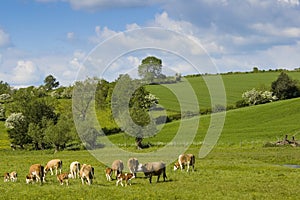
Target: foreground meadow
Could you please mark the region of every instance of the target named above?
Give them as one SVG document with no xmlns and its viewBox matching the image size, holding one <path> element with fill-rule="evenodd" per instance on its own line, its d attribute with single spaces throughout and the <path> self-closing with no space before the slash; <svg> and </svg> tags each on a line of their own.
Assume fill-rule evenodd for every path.
<svg viewBox="0 0 300 200">
<path fill-rule="evenodd" d="M 116 199 L 297 199 L 300 194 L 299 188 L 300 180 L 300 169 L 284 166 L 287 164 L 300 165 L 300 158 L 299 149 L 290 147 L 272 148 L 266 148 L 259 146 L 247 145 L 242 147 L 236 146 L 218 146 L 206 157 L 202 159 L 197 158 L 196 161 L 195 171 L 190 173 L 177 171 L 173 172 L 172 165 L 167 165 L 167 171 L 168 181 L 156 183 L 156 177 L 151 185 L 142 173 L 138 173 L 137 178 L 132 180 L 132 185 L 127 187 L 115 186 L 115 180 L 107 183 L 104 172 L 105 166 L 86 151 L 65 151 L 56 153 L 45 151 L 32 152 L 28 151 L 10 151 L 0 150 L 1 160 L 1 172 L 17 170 L 19 175 L 17 183 L 7 182 L 9 183 L 0 182 L 1 199 Z M 96 178 L 92 186 L 82 185 L 79 179 L 71 180 L 69 186 L 64 185 L 60 185 L 54 176 L 46 175 L 46 184 L 26 184 L 25 179 L 29 166 L 34 163 L 40 163 L 44 164 L 52 158 L 59 158 L 63 160 L 63 171 L 68 171 L 69 164 L 76 159 L 82 163 L 89 163 L 95 167 L 95 174 Z M 196 155 L 199 151 L 199 146 L 192 146 L 188 151 Z"/>
</svg>

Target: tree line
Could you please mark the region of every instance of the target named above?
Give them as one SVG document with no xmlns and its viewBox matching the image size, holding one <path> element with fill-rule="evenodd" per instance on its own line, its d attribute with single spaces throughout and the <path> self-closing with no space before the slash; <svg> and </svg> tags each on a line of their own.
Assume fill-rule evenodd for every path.
<svg viewBox="0 0 300 200">
<path fill-rule="evenodd" d="M 22 149 L 52 149 L 59 150 L 69 148 L 75 149 L 80 148 L 93 148 L 99 146 L 98 137 L 102 134 L 108 134 L 116 132 L 125 131 L 130 133 L 140 138 L 144 137 L 150 132 L 156 131 L 155 125 L 147 112 L 158 103 L 158 98 L 146 91 L 144 85 L 153 83 L 156 81 L 162 82 L 162 80 L 168 78 L 162 72 L 162 61 L 156 57 L 150 56 L 142 60 L 138 70 L 141 79 L 132 79 L 128 74 L 120 75 L 114 82 L 109 82 L 103 79 L 93 78 L 89 78 L 83 81 L 78 81 L 69 87 L 61 86 L 53 75 L 48 75 L 44 80 L 44 84 L 36 87 L 32 86 L 17 89 L 11 88 L 7 82 L 0 81 L 0 119 L 4 121 L 12 147 L 18 147 Z M 76 131 L 73 117 L 73 113 L 78 114 L 83 120 L 88 111 L 87 109 L 90 103 L 94 103 L 97 110 L 103 110 L 112 120 L 125 119 L 125 122 L 121 123 L 120 127 L 109 128 L 105 127 L 101 130 L 97 130 L 91 125 L 86 124 L 84 135 L 78 135 Z M 82 94 L 80 103 L 72 107 L 71 99 L 75 88 L 85 90 L 89 87 L 95 87 L 95 98 L 85 98 Z M 118 112 L 125 107 L 129 106 L 130 121 L 123 117 L 124 112 Z M 129 102 L 124 99 L 123 96 L 130 96 Z M 179 81 L 181 76 L 177 73 L 176 80 Z M 138 125 L 134 129 L 132 123 Z M 147 126 L 148 130 L 142 128 Z M 115 87 L 120 87 L 116 91 Z M 85 91 L 80 91 L 84 94 Z"/>
</svg>

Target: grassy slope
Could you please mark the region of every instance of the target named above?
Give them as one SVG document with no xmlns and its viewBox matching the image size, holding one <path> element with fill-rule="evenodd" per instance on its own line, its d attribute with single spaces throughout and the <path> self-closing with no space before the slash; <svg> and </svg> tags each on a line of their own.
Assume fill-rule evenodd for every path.
<svg viewBox="0 0 300 200">
<path fill-rule="evenodd" d="M 231 144 L 238 145 L 243 144 L 258 143 L 262 146 L 265 142 L 272 142 L 277 140 L 277 138 L 282 138 L 286 133 L 290 136 L 295 135 L 296 139 L 300 139 L 300 125 L 298 122 L 300 118 L 300 98 L 292 99 L 293 100 L 280 101 L 267 104 L 243 108 L 241 109 L 231 110 L 226 113 L 226 119 L 221 136 L 218 141 L 219 145 L 227 145 Z M 164 144 L 171 141 L 177 132 L 180 125 L 179 120 L 171 123 L 166 124 L 156 136 L 151 138 L 145 139 L 145 142 L 150 142 L 155 144 L 162 143 Z M 202 142 L 210 122 L 210 115 L 205 115 L 201 116 L 198 131 L 194 141 L 195 144 Z M 134 145 L 134 138 L 125 138 L 123 134 L 109 136 L 111 141 L 117 144 L 125 144 L 123 143 Z M 187 134 L 191 132 L 188 127 L 185 131 Z M 196 118 L 188 119 L 188 120 L 196 122 Z"/>
<path fill-rule="evenodd" d="M 236 101 L 241 100 L 242 93 L 253 88 L 269 90 L 272 82 L 276 80 L 280 72 L 265 72 L 263 73 L 258 73 L 230 74 L 222 75 L 224 86 L 226 91 L 226 95 L 227 105 L 235 105 Z M 185 91 L 184 84 L 180 83 L 176 85 L 155 85 L 147 86 L 148 90 L 160 98 L 160 102 L 166 109 L 171 110 L 180 110 L 178 102 L 175 95 L 167 87 L 178 87 L 180 90 Z M 199 100 L 200 109 L 204 109 L 210 107 L 210 98 L 208 90 L 202 77 L 190 77 L 186 79 L 190 82 Z M 300 80 L 300 72 L 288 72 L 288 75 L 293 79 Z"/>
</svg>

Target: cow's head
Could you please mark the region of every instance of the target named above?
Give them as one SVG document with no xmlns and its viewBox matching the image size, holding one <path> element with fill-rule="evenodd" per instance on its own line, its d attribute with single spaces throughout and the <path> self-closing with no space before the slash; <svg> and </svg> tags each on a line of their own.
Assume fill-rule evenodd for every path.
<svg viewBox="0 0 300 200">
<path fill-rule="evenodd" d="M 175 172 L 178 168 L 179 170 L 180 165 L 179 162 L 176 162 L 174 165 L 174 170 Z"/>
</svg>

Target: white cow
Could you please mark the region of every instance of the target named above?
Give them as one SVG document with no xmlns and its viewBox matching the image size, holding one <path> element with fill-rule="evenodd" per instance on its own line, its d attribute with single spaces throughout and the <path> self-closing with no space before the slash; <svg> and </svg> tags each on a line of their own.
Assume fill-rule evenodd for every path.
<svg viewBox="0 0 300 200">
<path fill-rule="evenodd" d="M 117 178 L 118 174 L 122 173 L 123 169 L 124 169 L 124 165 L 122 160 L 116 160 L 112 163 L 112 167 L 111 167 L 114 172 L 115 172 L 115 175 Z"/>
<path fill-rule="evenodd" d="M 134 176 L 136 176 L 136 172 L 138 172 L 139 162 L 137 158 L 129 158 L 128 162 L 127 163 L 128 168 L 130 172 L 134 174 Z"/>
<path fill-rule="evenodd" d="M 72 178 L 79 178 L 80 167 L 80 163 L 77 161 L 75 161 L 71 163 L 70 166 L 70 173 Z"/>
</svg>

